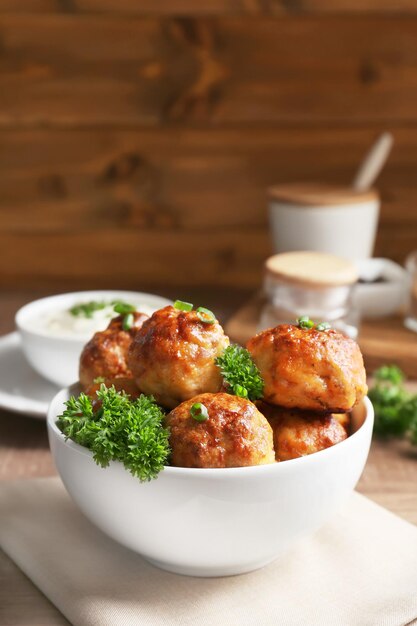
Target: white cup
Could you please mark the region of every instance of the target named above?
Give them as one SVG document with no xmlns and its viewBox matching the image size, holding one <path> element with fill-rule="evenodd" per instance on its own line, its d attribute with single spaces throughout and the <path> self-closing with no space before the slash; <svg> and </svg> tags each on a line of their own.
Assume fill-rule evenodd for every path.
<svg viewBox="0 0 417 626">
<path fill-rule="evenodd" d="M 374 190 L 359 192 L 351 188 L 345 188 L 327 185 L 309 184 L 278 185 L 269 189 L 269 215 L 275 253 L 295 251 L 316 251 L 329 253 L 355 261 L 363 260 L 372 257 L 378 221 L 380 203 L 378 193 Z"/>
</svg>

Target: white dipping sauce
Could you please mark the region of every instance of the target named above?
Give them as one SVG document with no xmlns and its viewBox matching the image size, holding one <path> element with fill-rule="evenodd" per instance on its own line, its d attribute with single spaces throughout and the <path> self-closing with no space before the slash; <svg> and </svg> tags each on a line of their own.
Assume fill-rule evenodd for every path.
<svg viewBox="0 0 417 626">
<path fill-rule="evenodd" d="M 116 317 L 120 314 L 115 312 L 112 304 L 110 303 L 103 308 L 92 312 L 91 317 L 87 317 L 83 314 L 75 315 L 70 312 L 72 308 L 81 304 L 88 304 L 89 301 L 75 302 L 70 308 L 60 309 L 33 319 L 31 325 L 33 329 L 55 336 L 63 336 L 89 339 L 94 333 L 106 329 L 111 319 Z M 137 311 L 151 315 L 156 309 L 133 301 L 123 301 L 136 307 Z"/>
</svg>

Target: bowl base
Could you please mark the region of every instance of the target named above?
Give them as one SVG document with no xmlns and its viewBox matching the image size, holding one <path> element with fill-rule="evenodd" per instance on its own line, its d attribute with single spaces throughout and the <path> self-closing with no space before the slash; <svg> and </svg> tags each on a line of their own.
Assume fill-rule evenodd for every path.
<svg viewBox="0 0 417 626">
<path fill-rule="evenodd" d="M 277 556 L 274 556 L 272 559 L 239 566 L 199 567 L 177 565 L 160 561 L 145 557 L 148 562 L 158 568 L 172 573 L 185 576 L 210 578 L 215 577 L 225 577 L 238 575 L 248 573 L 260 569 L 276 560 Z"/>
</svg>

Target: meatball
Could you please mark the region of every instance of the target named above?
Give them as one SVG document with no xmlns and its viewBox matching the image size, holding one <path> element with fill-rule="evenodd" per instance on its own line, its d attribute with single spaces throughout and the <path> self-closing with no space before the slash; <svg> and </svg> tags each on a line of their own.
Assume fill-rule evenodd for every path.
<svg viewBox="0 0 417 626">
<path fill-rule="evenodd" d="M 347 438 L 346 428 L 340 423 L 335 415 L 329 414 L 317 414 L 302 411 L 282 409 L 261 403 L 259 407 L 267 417 L 272 428 L 276 461 L 284 461 L 311 454 L 332 446 Z"/>
<path fill-rule="evenodd" d="M 349 413 L 334 413 L 333 416 L 342 426 L 345 430 L 348 436 L 350 434 L 351 428 L 351 417 Z"/>
<path fill-rule="evenodd" d="M 254 337 L 248 342 L 247 347 L 260 371 L 264 381 L 264 398 L 266 402 L 286 407 L 325 412 L 343 412 L 351 410 L 367 393 L 366 376 L 362 357 L 359 347 L 353 340 L 334 330 L 320 331 L 314 329 L 303 329 L 293 325 L 280 325 L 274 328 L 265 330 Z"/>
<path fill-rule="evenodd" d="M 220 355 L 229 344 L 229 340 L 218 322 L 208 323 L 201 320 L 196 311 L 185 312 L 170 306 L 155 312 L 150 319 L 146 321 L 136 335 L 129 352 L 128 363 L 138 386 L 143 392 L 154 396 L 157 402 L 168 408 L 173 408 L 181 402 L 204 392 L 218 392 L 222 385 L 222 379 L 219 369 L 215 363 L 215 358 Z"/>
<path fill-rule="evenodd" d="M 272 463 L 275 461 L 272 430 L 267 420 L 249 400 L 223 393 L 204 393 L 180 404 L 166 416 L 166 423 L 170 430 L 170 443 L 172 451 L 171 463 L 176 466 L 200 468 L 216 468 L 248 466 Z M 194 419 L 191 414 L 191 409 L 195 403 L 204 404 L 209 418 L 201 422 Z"/>
<path fill-rule="evenodd" d="M 139 397 L 141 393 L 136 384 L 133 378 L 123 377 L 116 378 L 106 378 L 104 381 L 107 387 L 115 386 L 116 391 L 120 392 L 124 392 L 129 395 L 131 399 L 135 399 Z M 100 389 L 102 380 L 96 378 L 94 382 L 89 386 L 84 388 L 85 393 L 89 396 L 95 400 L 96 398 L 96 392 Z"/>
<path fill-rule="evenodd" d="M 127 353 L 133 338 L 143 323 L 149 316 L 143 313 L 135 312 L 133 316 L 133 324 L 130 330 L 123 330 L 123 324 L 124 316 L 119 316 L 111 320 L 107 328 L 103 331 L 97 332 L 85 346 L 80 356 L 79 373 L 79 378 L 82 389 L 87 390 L 93 386 L 95 378 L 103 378 L 106 382 L 121 378 L 132 378 L 132 374 L 127 364 Z"/>
</svg>

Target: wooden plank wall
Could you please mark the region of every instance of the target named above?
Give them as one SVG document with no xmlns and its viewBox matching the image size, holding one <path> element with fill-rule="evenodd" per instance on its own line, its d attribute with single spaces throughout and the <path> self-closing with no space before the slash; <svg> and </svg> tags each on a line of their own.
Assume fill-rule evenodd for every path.
<svg viewBox="0 0 417 626">
<path fill-rule="evenodd" d="M 417 244 L 417 2 L 411 0 L 129 0 L 0 0 L 0 287 L 64 289 L 95 286 L 153 288 L 164 285 L 211 285 L 257 287 L 263 261 L 270 251 L 266 212 L 265 188 L 273 183 L 304 179 L 349 183 L 364 151 L 380 130 L 391 129 L 397 141 L 393 155 L 380 180 L 383 204 L 376 253 L 401 261 Z"/>
</svg>

